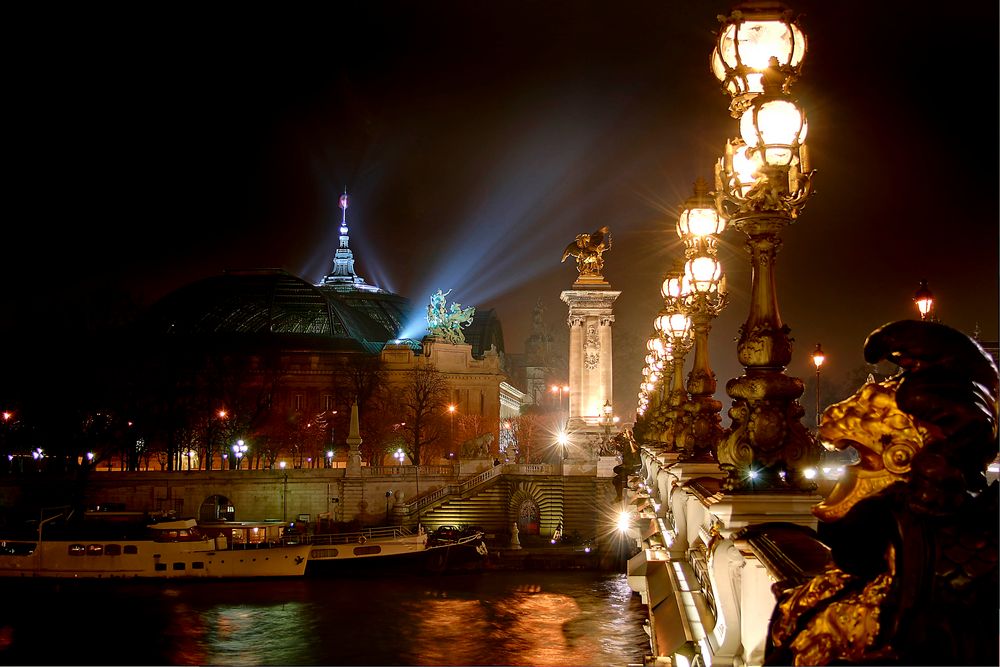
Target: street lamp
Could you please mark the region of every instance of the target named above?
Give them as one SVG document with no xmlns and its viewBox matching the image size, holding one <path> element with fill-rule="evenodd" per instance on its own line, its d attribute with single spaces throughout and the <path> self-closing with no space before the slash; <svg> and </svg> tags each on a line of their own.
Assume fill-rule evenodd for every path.
<svg viewBox="0 0 1000 667">
<path fill-rule="evenodd" d="M 326 468 L 332 468 L 332 464 L 334 453 L 332 449 L 331 450 L 327 450 L 326 455 Z"/>
<path fill-rule="evenodd" d="M 801 472 L 817 464 L 822 450 L 800 421 L 803 411 L 796 401 L 804 391 L 802 380 L 785 375 L 784 370 L 791 359 L 790 329 L 780 320 L 775 285 L 775 265 L 782 229 L 796 220 L 812 193 L 812 176 L 805 141 L 807 130 L 806 114 L 788 92 L 806 54 L 806 41 L 791 12 L 776 4 L 746 3 L 726 17 L 720 17 L 722 24 L 712 66 L 715 73 L 731 96 L 730 115 L 739 119 L 740 138 L 727 141 L 724 155 L 715 168 L 715 200 L 720 215 L 746 236 L 751 266 L 750 313 L 741 328 L 736 354 L 746 373 L 727 382 L 727 392 L 733 400 L 732 425 L 718 449 L 718 464 L 727 473 L 723 489 L 731 491 L 810 490 L 816 487 Z M 736 54 L 744 54 L 740 63 L 728 57 Z"/>
<path fill-rule="evenodd" d="M 568 403 L 569 398 L 570 386 L 567 384 L 554 384 L 550 386 L 550 392 L 555 395 L 557 395 L 557 408 L 561 417 L 562 409 L 562 401 L 563 395 L 565 395 Z M 565 421 L 561 426 L 565 429 Z M 567 406 L 567 418 L 568 416 L 568 404 Z"/>
<path fill-rule="evenodd" d="M 613 407 L 610 402 L 611 401 L 607 399 L 602 409 L 602 424 L 604 428 L 604 441 L 605 451 L 610 451 L 610 429 L 613 422 Z"/>
<path fill-rule="evenodd" d="M 236 470 L 240 469 L 241 462 L 248 449 L 248 447 L 242 439 L 240 439 L 232 446 L 232 450 L 236 459 Z"/>
<path fill-rule="evenodd" d="M 815 407 L 816 413 L 816 426 L 819 427 L 820 423 L 820 389 L 819 385 L 820 379 L 820 368 L 825 360 L 825 355 L 821 347 L 820 343 L 817 343 L 811 357 L 816 369 L 816 386 L 815 391 L 816 403 Z"/>
<path fill-rule="evenodd" d="M 694 341 L 694 358 L 687 382 L 687 389 L 694 410 L 689 410 L 676 444 L 684 460 L 714 461 L 719 442 L 723 435 L 720 412 L 723 404 L 713 397 L 717 387 L 716 378 L 709 363 L 708 340 L 712 320 L 720 313 L 727 303 L 726 280 L 716 253 L 720 235 L 726 229 L 726 220 L 718 214 L 714 200 L 709 197 L 705 181 L 700 178 L 694 183 L 694 194 L 685 201 L 676 226 L 677 233 L 685 245 L 686 260 L 681 288 L 684 312 L 690 317 Z"/>
<path fill-rule="evenodd" d="M 402 466 L 405 458 L 405 454 L 401 448 L 397 448 L 393 456 L 397 461 L 397 465 Z"/>
<path fill-rule="evenodd" d="M 457 407 L 453 404 L 449 404 L 447 408 L 449 414 L 450 420 L 449 448 L 449 452 L 454 449 L 454 418 Z"/>
<path fill-rule="evenodd" d="M 662 405 L 662 441 L 668 451 L 677 451 L 677 441 L 685 414 L 684 406 L 687 401 L 687 394 L 684 386 L 683 373 L 683 365 L 686 354 L 691 348 L 693 341 L 691 334 L 691 319 L 683 310 L 683 296 L 675 300 L 667 299 L 666 306 L 654 320 L 654 328 L 664 338 L 670 353 L 670 376 L 672 383 L 669 391 Z"/>
<path fill-rule="evenodd" d="M 564 459 L 568 458 L 568 452 L 567 452 L 569 440 L 568 435 L 564 432 L 560 432 L 557 436 L 557 442 L 560 446 L 562 451 L 562 458 Z"/>
<path fill-rule="evenodd" d="M 928 289 L 927 280 L 921 280 L 919 288 L 914 295 L 913 300 L 920 314 L 921 320 L 933 320 L 932 311 L 934 303 L 933 293 Z"/>
</svg>

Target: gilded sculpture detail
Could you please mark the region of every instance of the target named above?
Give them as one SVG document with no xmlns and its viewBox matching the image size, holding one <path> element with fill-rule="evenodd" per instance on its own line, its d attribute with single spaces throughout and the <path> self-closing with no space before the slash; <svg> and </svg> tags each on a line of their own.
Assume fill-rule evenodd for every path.
<svg viewBox="0 0 1000 667">
<path fill-rule="evenodd" d="M 823 665 L 829 664 L 962 665 L 999 664 L 996 619 L 998 604 L 998 482 L 988 483 L 984 471 L 998 453 L 998 378 L 996 365 L 979 344 L 964 334 L 933 321 L 904 321 L 885 325 L 871 334 L 865 344 L 865 359 L 871 364 L 887 358 L 900 366 L 900 374 L 886 382 L 865 384 L 854 396 L 825 410 L 818 435 L 839 449 L 853 446 L 861 458 L 814 513 L 825 522 L 833 560 L 826 570 L 799 586 L 773 585 L 777 602 L 770 629 L 766 664 Z"/>
<path fill-rule="evenodd" d="M 561 262 L 565 262 L 569 256 L 575 256 L 579 278 L 603 279 L 603 253 L 611 247 L 611 237 L 608 226 L 603 226 L 590 234 L 584 233 L 577 235 L 576 240 L 566 247 L 562 256 Z"/>
</svg>

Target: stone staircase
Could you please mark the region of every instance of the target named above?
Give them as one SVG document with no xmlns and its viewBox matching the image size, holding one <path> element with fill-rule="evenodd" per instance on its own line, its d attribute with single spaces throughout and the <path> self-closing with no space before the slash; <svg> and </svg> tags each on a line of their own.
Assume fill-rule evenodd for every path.
<svg viewBox="0 0 1000 667">
<path fill-rule="evenodd" d="M 397 508 L 397 519 L 405 523 L 419 521 L 428 531 L 442 525 L 474 525 L 482 527 L 487 533 L 505 539 L 511 532 L 523 502 L 532 500 L 539 511 L 538 536 L 550 537 L 561 523 L 566 537 L 575 533 L 582 539 L 596 537 L 614 521 L 609 509 L 615 494 L 610 479 L 585 476 L 564 476 L 546 466 L 526 466 L 506 465 L 496 467 L 458 484 L 452 484 L 414 498 L 404 506 Z"/>
</svg>

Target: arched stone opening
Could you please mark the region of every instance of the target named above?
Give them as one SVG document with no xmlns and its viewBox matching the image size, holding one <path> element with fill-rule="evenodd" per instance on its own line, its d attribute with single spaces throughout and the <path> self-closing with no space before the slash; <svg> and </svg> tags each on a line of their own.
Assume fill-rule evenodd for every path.
<svg viewBox="0 0 1000 667">
<path fill-rule="evenodd" d="M 235 508 L 231 501 L 226 497 L 218 494 L 214 494 L 206 498 L 201 505 L 199 511 L 199 521 L 205 522 L 224 521 L 235 521 Z"/>
</svg>

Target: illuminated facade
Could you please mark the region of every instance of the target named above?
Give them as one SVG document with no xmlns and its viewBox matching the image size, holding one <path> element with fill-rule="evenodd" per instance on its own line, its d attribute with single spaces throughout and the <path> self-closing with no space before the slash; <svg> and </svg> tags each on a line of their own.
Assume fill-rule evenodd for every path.
<svg viewBox="0 0 1000 667">
<path fill-rule="evenodd" d="M 192 390 L 192 401 L 209 413 L 224 405 L 230 412 L 229 425 L 250 429 L 266 421 L 259 413 L 264 409 L 298 429 L 322 428 L 327 436 L 309 438 L 312 444 L 280 457 L 295 467 L 324 467 L 331 449 L 343 458 L 351 402 L 356 392 L 351 382 L 352 365 L 365 358 L 380 358 L 387 343 L 394 340 L 413 311 L 409 299 L 369 284 L 355 272 L 346 219 L 346 197 L 342 197 L 339 243 L 328 273 L 315 284 L 279 269 L 229 271 L 182 287 L 156 303 L 140 324 L 143 349 L 135 353 L 143 358 L 142 378 L 149 379 L 153 370 L 172 381 L 171 375 L 184 375 L 182 382 Z M 501 367 L 504 349 L 501 325 L 492 309 L 482 309 L 465 332 L 467 344 L 460 347 L 465 364 L 441 363 L 463 414 L 482 414 L 499 432 L 500 382 L 507 379 Z M 193 468 L 217 468 L 232 465 L 221 458 L 227 445 L 220 437 L 212 452 L 202 450 L 173 463 L 176 470 L 194 458 Z M 437 361 L 441 354 L 431 354 L 433 343 L 415 343 L 414 359 Z M 269 464 L 256 458 L 252 446 L 247 458 L 255 468 Z M 469 380 L 482 374 L 468 369 L 488 365 L 483 382 Z M 384 374 L 391 383 L 393 372 Z"/>
</svg>

